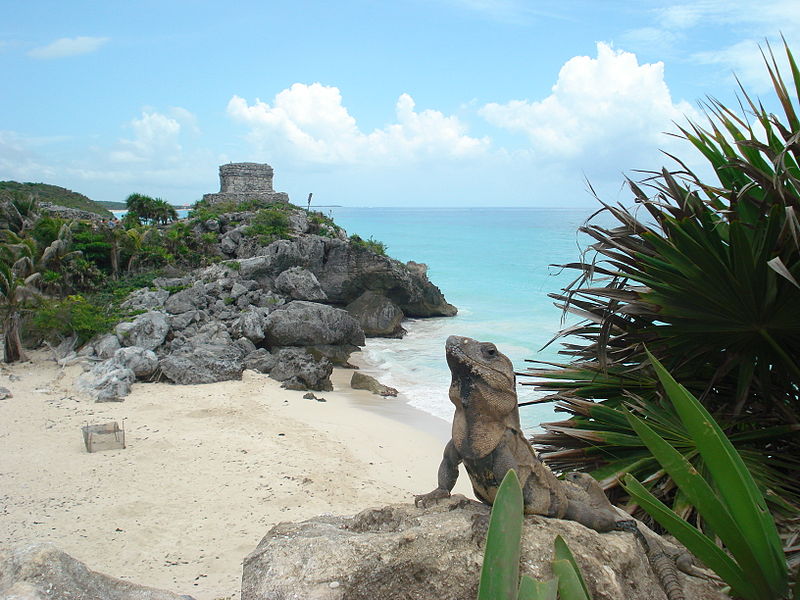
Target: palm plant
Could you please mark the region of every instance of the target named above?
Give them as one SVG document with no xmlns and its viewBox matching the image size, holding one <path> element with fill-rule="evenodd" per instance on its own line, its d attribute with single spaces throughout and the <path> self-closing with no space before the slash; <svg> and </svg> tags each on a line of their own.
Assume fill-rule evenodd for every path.
<svg viewBox="0 0 800 600">
<path fill-rule="evenodd" d="M 37 216 L 37 203 L 36 198 L 32 195 L 26 195 L 19 191 L 0 190 L 0 229 L 4 230 L 8 230 L 21 235 L 35 223 Z"/>
<path fill-rule="evenodd" d="M 27 359 L 21 342 L 20 333 L 22 315 L 41 294 L 35 286 L 41 274 L 33 269 L 32 252 L 32 246 L 23 242 L 18 244 L 3 244 L 0 248 L 0 312 L 2 319 L 4 354 L 4 362 L 9 363 Z"/>
<path fill-rule="evenodd" d="M 769 49 L 764 59 L 783 113 L 783 122 L 742 90 L 742 103 L 754 122 L 712 99 L 706 103 L 707 126 L 691 123 L 679 131 L 710 162 L 719 182 L 704 183 L 676 157 L 680 170 L 655 172 L 640 183 L 628 182 L 638 209 L 603 204 L 602 210 L 617 222 L 609 227 L 590 222 L 580 229 L 594 239 L 594 258 L 563 266 L 578 272 L 577 280 L 554 297 L 563 310 L 578 314 L 584 321 L 558 334 L 566 338 L 560 352 L 569 362 L 544 364 L 525 373 L 538 379 L 531 384 L 551 393 L 540 401 L 551 401 L 571 416 L 562 422 L 544 424 L 545 433 L 533 437 L 544 458 L 554 469 L 591 471 L 609 489 L 625 474 L 632 473 L 658 497 L 670 501 L 678 515 L 689 518 L 694 509 L 631 428 L 624 411 L 631 410 L 684 455 L 701 474 L 706 468 L 693 440 L 667 400 L 644 350 L 645 345 L 708 408 L 737 449 L 774 509 L 800 501 L 800 366 L 800 221 L 800 113 Z M 795 95 L 800 91 L 800 74 L 789 47 L 785 46 Z"/>
</svg>

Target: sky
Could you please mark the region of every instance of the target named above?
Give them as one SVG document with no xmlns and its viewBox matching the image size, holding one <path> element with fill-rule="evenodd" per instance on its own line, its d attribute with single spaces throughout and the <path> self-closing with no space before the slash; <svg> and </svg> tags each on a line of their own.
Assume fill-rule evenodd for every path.
<svg viewBox="0 0 800 600">
<path fill-rule="evenodd" d="M 673 153 L 701 172 L 705 168 L 687 142 L 675 137 L 676 123 L 705 121 L 698 103 L 709 95 L 735 104 L 736 74 L 747 91 L 773 104 L 758 45 L 768 40 L 781 51 L 780 34 L 800 55 L 800 3 L 796 0 L 698 0 L 691 2 L 592 0 L 537 1 L 511 0 L 277 0 L 215 2 L 200 0 L 0 0 L 0 180 L 43 182 L 66 187 L 96 200 L 121 201 L 136 191 L 181 205 L 219 190 L 218 166 L 230 162 L 267 162 L 275 169 L 274 187 L 301 205 L 311 191 L 316 205 L 375 206 L 591 206 L 594 202 L 589 185 L 606 201 L 627 201 L 624 176 L 642 177 L 638 172 L 674 166 L 662 151 Z"/>
</svg>

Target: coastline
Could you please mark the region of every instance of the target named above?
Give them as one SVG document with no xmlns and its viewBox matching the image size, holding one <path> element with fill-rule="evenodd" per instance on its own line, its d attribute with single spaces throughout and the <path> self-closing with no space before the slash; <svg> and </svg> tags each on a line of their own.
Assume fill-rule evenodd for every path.
<svg viewBox="0 0 800 600">
<path fill-rule="evenodd" d="M 322 514 L 350 515 L 369 507 L 412 500 L 413 494 L 432 490 L 450 424 L 406 404 L 402 398 L 383 398 L 348 387 L 352 370 L 337 369 L 333 375 L 334 392 L 315 393 L 327 402 L 303 399 L 303 393 L 281 389 L 278 382 L 248 370 L 240 381 L 181 386 L 162 383 L 136 384 L 124 402 L 97 404 L 79 397 L 71 384 L 82 367 L 60 368 L 45 351 L 31 352 L 32 362 L 0 366 L 0 383 L 14 394 L 0 402 L 0 472 L 4 510 L 0 517 L 0 545 L 48 541 L 86 564 L 91 569 L 141 584 L 193 595 L 197 600 L 238 599 L 242 561 L 274 523 L 296 521 Z M 80 426 L 125 419 L 127 448 L 90 454 L 84 449 Z M 472 495 L 466 475 L 462 474 L 454 492 Z"/>
</svg>

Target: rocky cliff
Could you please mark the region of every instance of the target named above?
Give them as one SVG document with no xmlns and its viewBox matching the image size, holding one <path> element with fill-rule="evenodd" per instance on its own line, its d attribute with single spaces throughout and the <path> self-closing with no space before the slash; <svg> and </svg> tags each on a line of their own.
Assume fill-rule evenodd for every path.
<svg viewBox="0 0 800 600">
<path fill-rule="evenodd" d="M 338 228 L 323 229 L 306 210 L 288 208 L 289 236 L 265 244 L 263 237 L 252 234 L 253 211 L 230 212 L 194 224 L 194 234 L 215 236 L 218 242 L 210 249 L 218 256 L 218 263 L 179 277 L 156 279 L 153 287 L 133 292 L 122 307 L 143 312 L 130 321 L 118 325 L 114 332 L 91 341 L 79 353 L 96 361 L 80 381 L 81 389 L 101 402 L 123 398 L 135 380 L 165 379 L 180 384 L 205 383 L 239 378 L 246 367 L 270 374 L 292 389 L 329 390 L 332 365 L 347 365 L 350 354 L 364 344 L 366 336 L 402 336 L 401 320 L 406 317 L 455 316 L 456 311 L 417 263 L 406 265 L 351 240 Z"/>
</svg>

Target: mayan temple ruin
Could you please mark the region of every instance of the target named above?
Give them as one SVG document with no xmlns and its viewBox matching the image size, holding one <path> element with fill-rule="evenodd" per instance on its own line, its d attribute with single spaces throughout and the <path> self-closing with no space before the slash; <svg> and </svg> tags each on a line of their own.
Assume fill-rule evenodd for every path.
<svg viewBox="0 0 800 600">
<path fill-rule="evenodd" d="M 290 202 L 287 194 L 283 192 L 274 192 L 273 187 L 273 169 L 269 164 L 253 163 L 231 163 L 219 166 L 220 186 L 220 193 L 205 194 L 202 199 L 210 203 L 229 202 L 240 202 L 248 200 L 259 200 L 267 203 L 278 202 Z"/>
</svg>

